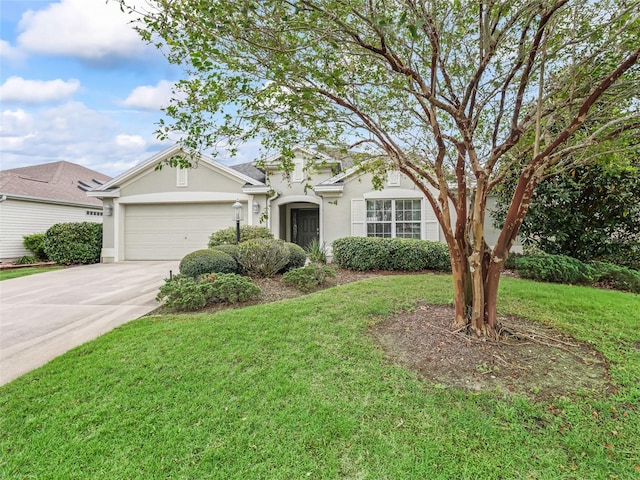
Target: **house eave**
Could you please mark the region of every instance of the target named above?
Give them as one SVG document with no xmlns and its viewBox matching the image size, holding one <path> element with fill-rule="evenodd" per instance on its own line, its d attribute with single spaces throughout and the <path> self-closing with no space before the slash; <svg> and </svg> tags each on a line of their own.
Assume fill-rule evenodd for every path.
<svg viewBox="0 0 640 480">
<path fill-rule="evenodd" d="M 54 199 L 48 198 L 23 195 L 7 193 L 1 193 L 0 191 L 0 196 L 5 197 L 5 200 L 14 200 L 25 201 L 29 202 L 50 204 L 76 207 L 89 208 L 98 210 L 102 210 L 102 205 L 98 205 L 91 203 L 85 203 L 61 200 Z"/>
</svg>

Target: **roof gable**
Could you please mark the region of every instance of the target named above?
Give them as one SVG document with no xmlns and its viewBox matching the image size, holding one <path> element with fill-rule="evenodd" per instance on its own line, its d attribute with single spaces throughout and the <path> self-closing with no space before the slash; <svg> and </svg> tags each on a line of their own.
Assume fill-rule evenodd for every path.
<svg viewBox="0 0 640 480">
<path fill-rule="evenodd" d="M 175 145 L 160 152 L 137 165 L 103 185 L 93 189 L 94 195 L 103 192 L 120 188 L 134 181 L 139 177 L 148 173 L 154 169 L 164 161 L 174 156 L 187 153 L 178 145 Z M 203 155 L 198 155 L 197 160 L 198 164 L 203 164 L 211 168 L 219 170 L 228 175 L 237 179 L 242 182 L 252 185 L 265 185 L 260 181 L 239 170 L 226 166 L 211 159 Z"/>
</svg>

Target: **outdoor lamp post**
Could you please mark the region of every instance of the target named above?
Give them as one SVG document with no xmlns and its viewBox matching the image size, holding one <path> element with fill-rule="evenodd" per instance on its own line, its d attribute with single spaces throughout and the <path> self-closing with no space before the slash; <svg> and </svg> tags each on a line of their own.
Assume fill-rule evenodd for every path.
<svg viewBox="0 0 640 480">
<path fill-rule="evenodd" d="M 234 214 L 234 219 L 236 223 L 236 244 L 240 244 L 240 222 L 242 221 L 243 213 L 243 208 L 241 203 L 237 200 L 232 206 Z"/>
</svg>

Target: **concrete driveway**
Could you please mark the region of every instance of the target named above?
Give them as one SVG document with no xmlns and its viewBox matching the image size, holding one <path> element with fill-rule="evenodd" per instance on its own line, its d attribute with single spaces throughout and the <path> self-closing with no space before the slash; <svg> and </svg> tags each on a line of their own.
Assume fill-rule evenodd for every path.
<svg viewBox="0 0 640 480">
<path fill-rule="evenodd" d="M 115 328 L 120 325 L 148 313 L 159 305 L 155 300 L 158 288 L 169 275 L 169 271 L 178 272 L 178 262 L 126 262 L 80 266 L 8 280 L 0 282 L 0 386 L 69 350 Z"/>
</svg>

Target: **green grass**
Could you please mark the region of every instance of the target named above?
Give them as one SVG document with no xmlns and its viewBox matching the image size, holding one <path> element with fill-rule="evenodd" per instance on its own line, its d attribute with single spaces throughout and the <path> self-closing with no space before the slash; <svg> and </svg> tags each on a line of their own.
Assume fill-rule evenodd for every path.
<svg viewBox="0 0 640 480">
<path fill-rule="evenodd" d="M 59 266 L 48 266 L 46 267 L 34 267 L 14 268 L 4 269 L 0 270 L 0 281 L 5 280 L 36 274 L 60 269 L 63 267 Z"/>
<path fill-rule="evenodd" d="M 640 330 L 640 295 L 504 279 L 500 294 L 501 313 L 516 313 L 552 324 L 596 345 L 613 364 L 613 377 L 619 389 L 612 396 L 561 398 L 551 404 L 535 404 L 521 397 L 503 397 L 496 393 L 468 394 L 419 381 L 415 374 L 389 362 L 365 333 L 368 326 L 391 313 L 411 308 L 419 298 L 438 304 L 451 302 L 451 278 L 445 275 L 387 276 L 330 289 L 297 299 L 216 313 L 147 317 L 125 325 L 0 388 L 0 478 L 71 479 L 75 478 L 268 479 L 559 479 L 633 479 L 640 475 Z"/>
</svg>

